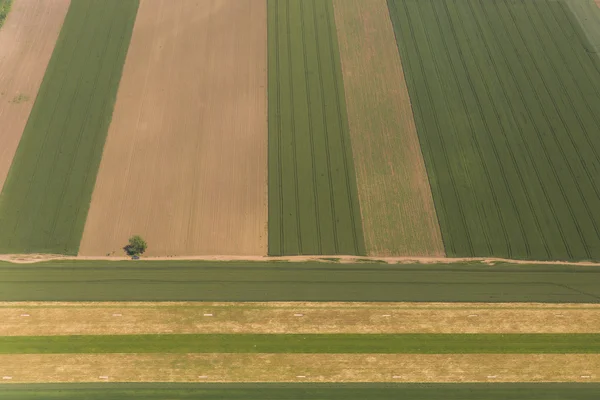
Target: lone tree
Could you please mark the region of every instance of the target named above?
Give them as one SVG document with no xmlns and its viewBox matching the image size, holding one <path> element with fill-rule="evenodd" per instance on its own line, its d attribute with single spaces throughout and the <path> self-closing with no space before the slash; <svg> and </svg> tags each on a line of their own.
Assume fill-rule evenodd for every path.
<svg viewBox="0 0 600 400">
<path fill-rule="evenodd" d="M 129 240 L 129 244 L 124 247 L 124 249 L 128 255 L 133 256 L 138 256 L 144 253 L 147 247 L 147 243 L 138 235 L 134 235 Z"/>
</svg>

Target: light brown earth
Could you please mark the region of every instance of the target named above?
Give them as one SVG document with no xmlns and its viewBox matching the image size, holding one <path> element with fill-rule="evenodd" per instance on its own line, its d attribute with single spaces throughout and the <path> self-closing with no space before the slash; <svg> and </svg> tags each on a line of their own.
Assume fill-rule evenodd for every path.
<svg viewBox="0 0 600 400">
<path fill-rule="evenodd" d="M 265 255 L 267 248 L 267 204 L 266 15 L 266 2 L 251 0 L 141 0 L 138 13 L 110 128 L 80 248 L 80 254 L 102 256 L 110 253 L 123 254 L 122 248 L 131 234 L 140 234 L 148 243 L 148 256 L 176 256 L 214 254 L 233 255 Z"/>
<path fill-rule="evenodd" d="M 386 0 L 333 0 L 338 34 L 352 145 L 366 246 L 369 255 L 392 256 L 441 256 L 445 254 L 439 226 L 414 121 L 411 104 L 389 14 Z"/>
<path fill-rule="evenodd" d="M 1 191 L 44 75 L 71 0 L 15 0 L 6 20 L 0 31 L 0 191 Z"/>
<path fill-rule="evenodd" d="M 539 304 L 435 303 L 301 303 L 297 302 L 281 303 L 195 303 L 138 303 L 134 302 L 106 303 L 2 302 L 0 306 L 0 336 L 150 334 L 237 333 L 372 333 L 600 333 L 600 305 Z"/>
<path fill-rule="evenodd" d="M 102 381 L 125 382 L 340 382 L 600 382 L 600 355 L 594 354 L 546 355 L 478 354 L 427 355 L 413 354 L 210 354 L 88 354 L 0 355 L 0 376 L 12 378 L 0 381 L 4 383 L 43 382 L 97 382 Z"/>
</svg>

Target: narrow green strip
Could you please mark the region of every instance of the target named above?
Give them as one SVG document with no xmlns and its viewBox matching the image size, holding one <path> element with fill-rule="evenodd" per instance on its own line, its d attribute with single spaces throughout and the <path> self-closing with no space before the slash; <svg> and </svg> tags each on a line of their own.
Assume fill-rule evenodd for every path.
<svg viewBox="0 0 600 400">
<path fill-rule="evenodd" d="M 0 354 L 51 354 L 74 353 L 328 353 L 343 354 L 347 353 L 416 354 L 499 354 L 503 353 L 522 354 L 550 353 L 555 354 L 578 353 L 600 353 L 600 334 L 407 334 L 391 335 L 349 334 L 298 334 L 280 335 L 258 334 L 214 334 L 174 335 L 119 335 L 0 337 Z"/>
<path fill-rule="evenodd" d="M 269 255 L 321 254 L 364 254 L 365 250 L 352 153 L 351 149 L 340 57 L 331 0 L 268 0 L 268 16 L 269 186 Z"/>
<path fill-rule="evenodd" d="M 0 385 L 0 397 L 13 400 L 59 400 L 118 400 L 126 399 L 161 400 L 167 399 L 176 400 L 253 400 L 325 400 L 396 400 L 400 399 L 421 400 L 431 400 L 436 399 L 455 400 L 597 400 L 600 389 L 600 384 L 590 383 L 516 383 L 422 384 L 401 384 L 379 383 L 351 384 L 328 384 L 312 383 L 308 384 L 284 383 L 215 383 L 189 383 L 185 384 L 171 383 L 121 383 L 75 384 L 20 384 Z"/>
<path fill-rule="evenodd" d="M 72 254 L 77 253 L 110 121 L 139 3 L 135 0 L 106 1 L 102 0 L 78 0 L 72 1 L 54 51 L 0 197 L 0 253 L 29 253 L 34 252 Z"/>
</svg>

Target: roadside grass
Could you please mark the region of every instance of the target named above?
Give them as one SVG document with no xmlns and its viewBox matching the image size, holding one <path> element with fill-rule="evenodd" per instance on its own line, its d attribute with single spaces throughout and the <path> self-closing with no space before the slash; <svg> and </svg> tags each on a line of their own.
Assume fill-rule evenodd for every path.
<svg viewBox="0 0 600 400">
<path fill-rule="evenodd" d="M 138 6 L 138 0 L 105 1 L 101 0 L 79 0 L 72 1 L 31 113 L 0 196 L 0 253 L 53 253 L 75 255 L 78 249 L 112 112 Z"/>
<path fill-rule="evenodd" d="M 585 354 L 600 354 L 600 334 L 398 334 L 394 335 L 348 334 L 202 334 L 189 335 L 169 334 L 167 335 L 85 335 L 63 336 L 22 336 L 0 337 L 0 354 L 67 354 L 82 353 L 86 354 L 107 353 L 315 353 L 340 354 Z"/>
<path fill-rule="evenodd" d="M 365 255 L 365 249 L 350 138 L 334 16 L 331 0 L 268 0 L 268 89 L 269 141 L 268 146 L 269 236 L 268 255 L 325 254 Z"/>
<path fill-rule="evenodd" d="M 418 131 L 447 254 L 451 256 L 494 256 L 508 258 L 547 260 L 599 260 L 600 254 L 600 137 L 597 133 L 600 129 L 600 58 L 568 4 L 576 3 L 585 8 L 586 18 L 591 25 L 600 20 L 600 10 L 589 0 L 566 1 L 506 0 L 485 1 L 473 0 L 387 0 L 406 76 Z"/>
</svg>

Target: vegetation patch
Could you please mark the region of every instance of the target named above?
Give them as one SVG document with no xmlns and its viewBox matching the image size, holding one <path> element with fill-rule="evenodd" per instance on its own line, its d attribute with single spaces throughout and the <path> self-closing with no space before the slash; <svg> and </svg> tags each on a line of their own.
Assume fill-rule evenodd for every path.
<svg viewBox="0 0 600 400">
<path fill-rule="evenodd" d="M 72 1 L 42 84 L 0 196 L 0 253 L 45 253 L 76 254 L 78 249 L 104 144 L 138 6 L 138 0 L 107 1 L 99 0 Z"/>
<path fill-rule="evenodd" d="M 12 2 L 14 0 L 0 0 L 0 29 L 4 23 L 11 8 Z"/>
</svg>

